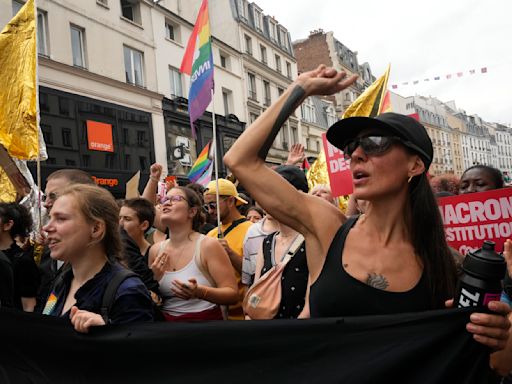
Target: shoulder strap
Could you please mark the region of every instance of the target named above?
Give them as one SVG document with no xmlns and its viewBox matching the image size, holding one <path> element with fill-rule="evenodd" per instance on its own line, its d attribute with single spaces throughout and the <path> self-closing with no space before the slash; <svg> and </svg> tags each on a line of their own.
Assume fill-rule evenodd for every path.
<svg viewBox="0 0 512 384">
<path fill-rule="evenodd" d="M 202 242 L 205 237 L 205 235 L 201 234 L 199 238 L 196 242 L 196 246 L 194 254 L 194 260 L 196 264 L 197 267 L 203 275 L 208 281 L 211 285 L 212 287 L 216 287 L 215 281 L 213 279 L 208 271 L 203 264 L 200 250 L 200 246 Z"/>
<path fill-rule="evenodd" d="M 109 321 L 109 315 L 111 311 L 113 304 L 115 300 L 115 296 L 120 285 L 128 278 L 134 276 L 138 276 L 130 270 L 125 268 L 121 268 L 116 271 L 114 275 L 109 281 L 103 295 L 101 308 L 100 309 L 100 314 L 104 320 L 107 325 Z"/>
<path fill-rule="evenodd" d="M 222 236 L 224 237 L 228 235 L 228 233 L 232 231 L 235 227 L 244 222 L 248 220 L 244 217 L 241 218 L 236 220 L 232 222 L 230 226 L 223 232 Z"/>
<path fill-rule="evenodd" d="M 287 263 L 297 252 L 300 247 L 304 241 L 304 239 L 303 235 L 299 233 L 291 245 L 286 256 L 285 257 L 282 262 L 286 262 Z"/>
</svg>

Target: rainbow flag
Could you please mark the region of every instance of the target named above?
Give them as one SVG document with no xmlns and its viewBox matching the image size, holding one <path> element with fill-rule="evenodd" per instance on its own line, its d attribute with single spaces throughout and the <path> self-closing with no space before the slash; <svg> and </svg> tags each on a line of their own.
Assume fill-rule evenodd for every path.
<svg viewBox="0 0 512 384">
<path fill-rule="evenodd" d="M 212 162 L 209 155 L 211 142 L 209 142 L 202 150 L 198 156 L 196 160 L 188 174 L 188 177 L 191 183 L 196 183 L 206 172 L 210 166 Z"/>
<path fill-rule="evenodd" d="M 179 72 L 185 73 L 191 76 L 191 84 L 189 93 L 188 104 L 189 116 L 193 134 L 195 135 L 194 121 L 200 118 L 212 100 L 212 91 L 214 87 L 213 72 L 213 59 L 210 28 L 208 12 L 208 4 L 207 0 L 203 0 L 193 31 L 189 39 Z"/>
</svg>

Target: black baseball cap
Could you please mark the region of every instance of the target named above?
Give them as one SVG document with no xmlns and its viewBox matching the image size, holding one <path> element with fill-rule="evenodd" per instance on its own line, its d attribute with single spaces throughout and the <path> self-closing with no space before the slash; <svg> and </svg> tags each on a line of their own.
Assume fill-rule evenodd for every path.
<svg viewBox="0 0 512 384">
<path fill-rule="evenodd" d="M 329 128 L 326 135 L 329 142 L 336 147 L 342 150 L 350 140 L 354 139 L 363 129 L 374 127 L 395 135 L 403 140 L 402 144 L 414 151 L 421 157 L 427 171 L 433 159 L 433 148 L 431 140 L 424 126 L 415 119 L 405 115 L 389 112 L 373 117 L 351 117 L 343 119 L 337 122 Z"/>
<path fill-rule="evenodd" d="M 291 165 L 282 165 L 275 168 L 274 170 L 298 190 L 308 193 L 308 184 L 307 179 L 305 174 L 299 167 Z"/>
</svg>

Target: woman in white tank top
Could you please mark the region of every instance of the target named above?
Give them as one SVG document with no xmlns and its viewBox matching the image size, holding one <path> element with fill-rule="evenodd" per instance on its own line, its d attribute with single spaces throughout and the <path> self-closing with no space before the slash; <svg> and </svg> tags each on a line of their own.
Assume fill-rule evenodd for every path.
<svg viewBox="0 0 512 384">
<path fill-rule="evenodd" d="M 163 300 L 162 310 L 167 321 L 222 320 L 222 314 L 219 305 L 235 304 L 239 300 L 235 276 L 228 257 L 225 251 L 216 239 L 208 238 L 197 231 L 205 223 L 200 198 L 192 189 L 184 187 L 175 187 L 169 191 L 161 213 L 161 222 L 170 229 L 170 236 L 168 240 L 156 244 L 151 248 L 149 256 L 149 265 L 153 271 L 155 278 L 160 283 L 160 290 Z"/>
</svg>

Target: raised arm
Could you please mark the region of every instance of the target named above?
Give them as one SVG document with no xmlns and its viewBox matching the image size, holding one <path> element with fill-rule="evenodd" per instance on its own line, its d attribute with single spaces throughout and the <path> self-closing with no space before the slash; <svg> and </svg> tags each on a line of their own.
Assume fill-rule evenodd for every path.
<svg viewBox="0 0 512 384">
<path fill-rule="evenodd" d="M 237 140 L 225 156 L 223 161 L 259 204 L 280 222 L 306 235 L 307 231 L 316 231 L 317 217 L 325 214 L 324 219 L 329 219 L 333 216 L 338 218 L 342 217 L 341 213 L 333 207 L 321 203 L 321 199 L 314 198 L 298 191 L 265 165 L 265 159 L 272 144 L 282 125 L 306 97 L 313 95 L 331 95 L 348 87 L 356 80 L 357 76 L 346 77 L 345 72 L 339 72 L 321 65 L 317 69 L 300 75 L 274 104 L 265 111 Z"/>
</svg>

